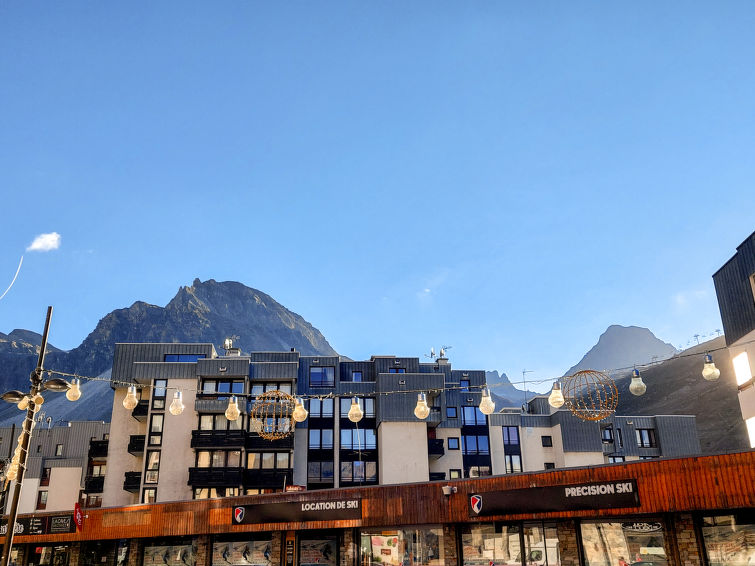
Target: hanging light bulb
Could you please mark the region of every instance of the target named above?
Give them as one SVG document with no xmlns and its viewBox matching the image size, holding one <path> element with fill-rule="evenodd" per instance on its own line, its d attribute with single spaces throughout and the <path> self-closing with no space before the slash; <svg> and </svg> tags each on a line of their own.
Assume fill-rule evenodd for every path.
<svg viewBox="0 0 755 566">
<path fill-rule="evenodd" d="M 426 397 L 426 393 L 418 393 L 418 400 L 416 406 L 414 410 L 414 414 L 418 419 L 423 420 L 427 418 L 430 413 L 430 409 L 427 403 Z"/>
<path fill-rule="evenodd" d="M 184 405 L 182 401 L 182 392 L 177 390 L 174 394 L 174 397 L 169 408 L 170 413 L 175 416 L 180 415 L 184 409 Z"/>
<path fill-rule="evenodd" d="M 128 391 L 126 396 L 123 401 L 123 407 L 128 410 L 133 410 L 137 406 L 138 400 L 136 394 L 136 385 L 132 385 L 128 387 Z"/>
<path fill-rule="evenodd" d="M 352 400 L 351 406 L 348 412 L 348 417 L 350 421 L 356 423 L 360 421 L 363 417 L 363 411 L 359 404 L 357 397 L 353 397 Z"/>
<path fill-rule="evenodd" d="M 564 405 L 565 401 L 564 397 L 562 392 L 560 383 L 557 380 L 553 385 L 552 390 L 548 398 L 549 403 L 552 407 L 557 409 Z"/>
<path fill-rule="evenodd" d="M 71 387 L 67 390 L 66 394 L 66 398 L 70 401 L 77 401 L 81 396 L 80 381 L 78 378 L 74 378 L 71 383 Z"/>
<path fill-rule="evenodd" d="M 308 411 L 305 409 L 302 398 L 297 398 L 295 402 L 295 407 L 292 414 L 294 421 L 299 422 L 304 422 L 308 415 Z"/>
<path fill-rule="evenodd" d="M 231 396 L 227 407 L 225 413 L 225 417 L 230 421 L 236 421 L 240 416 L 240 411 L 238 407 L 237 398 L 236 396 Z"/>
<path fill-rule="evenodd" d="M 640 370 L 634 369 L 632 373 L 632 379 L 629 388 L 630 393 L 636 396 L 641 396 L 646 392 L 647 386 L 643 381 L 639 371 Z"/>
<path fill-rule="evenodd" d="M 17 404 L 18 409 L 21 410 L 27 410 L 30 398 L 28 396 L 24 396 Z"/>
<path fill-rule="evenodd" d="M 702 375 L 705 380 L 712 381 L 716 381 L 720 376 L 720 370 L 716 367 L 711 355 L 706 353 L 704 360 L 704 366 L 702 371 Z"/>
<path fill-rule="evenodd" d="M 491 397 L 489 390 L 486 386 L 482 392 L 482 398 L 479 407 L 480 410 L 483 414 L 488 415 L 492 414 L 495 410 L 495 404 Z"/>
</svg>

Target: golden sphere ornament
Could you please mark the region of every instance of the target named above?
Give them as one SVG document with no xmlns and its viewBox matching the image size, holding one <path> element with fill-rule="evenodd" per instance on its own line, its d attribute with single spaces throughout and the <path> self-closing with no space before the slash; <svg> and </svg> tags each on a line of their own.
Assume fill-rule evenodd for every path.
<svg viewBox="0 0 755 566">
<path fill-rule="evenodd" d="M 604 373 L 592 370 L 581 370 L 572 375 L 562 378 L 562 390 L 567 408 L 577 417 L 586 421 L 599 421 L 612 415 L 618 406 L 618 391 L 615 383 L 609 376 Z"/>
<path fill-rule="evenodd" d="M 293 415 L 296 404 L 295 398 L 289 394 L 278 390 L 270 390 L 257 397 L 251 409 L 250 416 L 251 421 L 259 424 L 256 431 L 261 437 L 271 441 L 286 438 L 294 432 Z"/>
</svg>

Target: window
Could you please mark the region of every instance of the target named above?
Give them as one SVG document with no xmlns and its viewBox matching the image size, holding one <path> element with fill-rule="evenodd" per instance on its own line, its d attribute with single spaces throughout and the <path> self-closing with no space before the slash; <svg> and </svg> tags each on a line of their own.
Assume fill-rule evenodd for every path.
<svg viewBox="0 0 755 566">
<path fill-rule="evenodd" d="M 214 430 L 220 431 L 231 430 L 239 430 L 243 429 L 243 415 L 233 422 L 226 419 L 224 414 L 199 414 L 199 430 L 211 431 Z"/>
<path fill-rule="evenodd" d="M 446 410 L 446 417 L 449 418 L 453 418 L 453 419 L 457 418 L 457 408 L 455 407 L 447 407 Z"/>
<path fill-rule="evenodd" d="M 486 416 L 482 413 L 478 407 L 474 406 L 464 406 L 462 409 L 462 424 L 469 426 L 483 426 L 487 424 Z"/>
<path fill-rule="evenodd" d="M 613 428 L 610 426 L 601 428 L 601 436 L 603 444 L 613 443 L 614 439 L 613 434 Z"/>
<path fill-rule="evenodd" d="M 462 476 L 461 469 L 450 469 L 449 472 L 449 478 L 452 479 L 460 479 Z"/>
<path fill-rule="evenodd" d="M 292 456 L 290 452 L 247 452 L 246 469 L 270 469 L 287 470 L 292 468 Z"/>
<path fill-rule="evenodd" d="M 376 448 L 376 433 L 374 429 L 342 429 L 340 439 L 340 448 L 342 449 L 363 450 Z"/>
<path fill-rule="evenodd" d="M 624 456 L 608 456 L 608 463 L 620 463 L 625 461 L 625 460 Z"/>
<path fill-rule="evenodd" d="M 654 429 L 636 429 L 636 437 L 637 443 L 639 447 L 644 447 L 651 448 L 657 446 L 656 441 Z"/>
<path fill-rule="evenodd" d="M 156 488 L 144 488 L 142 498 L 142 503 L 156 503 Z"/>
<path fill-rule="evenodd" d="M 47 502 L 48 496 L 48 491 L 39 491 L 36 506 L 36 510 L 42 510 L 46 509 Z"/>
<path fill-rule="evenodd" d="M 755 539 L 755 522 L 751 513 L 743 512 L 737 514 L 729 515 L 707 516 L 702 518 L 701 532 L 707 555 L 709 559 L 709 564 L 751 564 L 755 562 L 755 546 L 750 542 Z"/>
<path fill-rule="evenodd" d="M 160 451 L 147 451 L 145 479 L 145 484 L 154 484 L 158 483 L 160 459 Z"/>
<path fill-rule="evenodd" d="M 203 359 L 206 357 L 205 354 L 164 354 L 164 362 L 196 363 L 198 359 Z"/>
<path fill-rule="evenodd" d="M 357 398 L 360 407 L 364 413 L 364 418 L 375 418 L 375 398 Z M 352 400 L 349 398 L 340 398 L 340 414 L 341 418 L 346 418 L 350 409 Z"/>
<path fill-rule="evenodd" d="M 102 503 L 102 496 L 98 495 L 88 495 L 85 502 L 85 506 L 89 508 L 97 508 L 101 507 Z"/>
<path fill-rule="evenodd" d="M 152 409 L 165 409 L 165 404 L 167 381 L 166 379 L 155 379 L 153 382 L 154 387 L 152 397 Z"/>
<path fill-rule="evenodd" d="M 522 471 L 521 455 L 517 454 L 505 454 L 505 461 L 506 473 L 518 473 Z"/>
<path fill-rule="evenodd" d="M 551 462 L 545 462 L 544 465 L 544 469 L 547 470 L 551 470 L 556 468 L 555 463 Z"/>
<path fill-rule="evenodd" d="M 446 440 L 448 440 L 448 449 L 451 450 L 459 450 L 459 438 L 457 437 L 450 437 Z"/>
<path fill-rule="evenodd" d="M 333 450 L 333 429 L 309 429 L 309 449 L 326 449 Z"/>
<path fill-rule="evenodd" d="M 468 379 L 461 379 L 460 382 L 459 387 L 461 392 L 469 392 L 470 382 Z"/>
<path fill-rule="evenodd" d="M 43 486 L 48 486 L 50 482 L 51 470 L 51 468 L 43 468 L 42 473 L 40 480 L 40 485 Z"/>
<path fill-rule="evenodd" d="M 254 397 L 262 395 L 265 392 L 278 390 L 291 395 L 292 389 L 292 384 L 288 382 L 271 382 L 267 383 L 253 382 L 251 385 L 251 395 Z"/>
<path fill-rule="evenodd" d="M 354 370 L 346 374 L 342 380 L 343 381 L 360 382 L 364 382 L 363 372 L 360 370 Z"/>
<path fill-rule="evenodd" d="M 553 446 L 552 437 L 553 436 L 541 436 L 541 442 L 543 447 L 551 447 Z"/>
<path fill-rule="evenodd" d="M 106 475 L 106 463 L 103 461 L 99 461 L 97 462 L 92 462 L 89 468 L 89 475 L 93 477 L 100 477 Z"/>
<path fill-rule="evenodd" d="M 202 394 L 208 396 L 213 396 L 219 400 L 223 400 L 228 399 L 228 394 L 235 395 L 239 395 L 244 393 L 244 379 L 204 379 L 202 382 Z"/>
<path fill-rule="evenodd" d="M 623 440 L 622 431 L 619 427 L 615 431 L 617 444 L 619 448 L 623 448 Z"/>
<path fill-rule="evenodd" d="M 36 451 L 38 454 L 41 453 L 42 444 L 38 444 L 36 448 Z"/>
<path fill-rule="evenodd" d="M 518 427 L 512 426 L 503 426 L 503 433 L 504 445 L 519 445 Z"/>
<path fill-rule="evenodd" d="M 468 476 L 472 478 L 483 476 L 487 476 L 491 475 L 491 471 L 489 466 L 470 466 Z"/>
<path fill-rule="evenodd" d="M 55 455 L 58 456 L 63 456 L 63 444 L 57 444 L 56 446 Z"/>
<path fill-rule="evenodd" d="M 201 468 L 209 468 L 240 467 L 241 463 L 241 452 L 238 450 L 231 450 L 227 451 L 221 450 L 203 450 L 197 452 L 196 461 L 196 467 Z"/>
<path fill-rule="evenodd" d="M 207 499 L 212 498 L 235 497 L 239 496 L 239 487 L 219 487 L 215 488 L 194 488 L 194 499 Z"/>
<path fill-rule="evenodd" d="M 164 418 L 164 414 L 153 414 L 151 418 L 150 432 L 149 437 L 149 445 L 161 445 L 162 441 L 162 435 Z"/>
<path fill-rule="evenodd" d="M 335 367 L 310 367 L 309 383 L 310 387 L 333 387 L 334 383 Z"/>
<path fill-rule="evenodd" d="M 333 417 L 334 411 L 334 399 L 325 399 L 321 400 L 317 399 L 310 399 L 309 410 L 309 418 L 328 418 Z"/>
<path fill-rule="evenodd" d="M 389 368 L 389 373 L 394 374 L 402 374 L 406 373 L 406 372 L 405 368 Z"/>
<path fill-rule="evenodd" d="M 327 483 L 332 484 L 334 481 L 334 463 L 330 461 L 319 462 L 315 461 L 313 462 L 308 462 L 308 483 Z"/>
<path fill-rule="evenodd" d="M 466 435 L 462 437 L 462 453 L 465 455 L 484 455 L 489 454 L 489 441 L 487 435 L 481 435 L 477 436 L 471 435 Z"/>
<path fill-rule="evenodd" d="M 340 482 L 377 482 L 377 462 L 371 461 L 342 461 L 340 464 Z"/>
</svg>

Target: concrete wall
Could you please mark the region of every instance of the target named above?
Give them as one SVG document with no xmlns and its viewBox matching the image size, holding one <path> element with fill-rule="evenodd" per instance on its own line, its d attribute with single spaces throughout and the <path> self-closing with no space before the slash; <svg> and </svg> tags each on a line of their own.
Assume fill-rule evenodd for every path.
<svg viewBox="0 0 755 566">
<path fill-rule="evenodd" d="M 523 457 L 523 471 L 533 471 L 544 470 L 544 462 L 552 462 L 558 466 L 557 457 L 562 453 L 562 449 L 556 450 L 556 431 L 550 427 L 546 428 L 538 427 L 522 427 L 520 430 L 520 440 Z M 542 436 L 551 436 L 553 447 L 542 447 Z M 558 436 L 560 442 L 560 430 Z"/>
<path fill-rule="evenodd" d="M 503 436 L 502 431 L 500 426 L 489 426 L 489 444 L 491 459 L 491 471 L 492 475 L 499 475 L 505 473 L 505 466 L 504 453 Z"/>
<path fill-rule="evenodd" d="M 427 425 L 423 422 L 410 423 L 404 422 L 383 422 L 378 426 L 379 484 L 393 484 L 429 481 L 427 430 Z"/>
<path fill-rule="evenodd" d="M 127 451 L 130 435 L 146 434 L 146 423 L 139 422 L 131 416 L 131 412 L 124 409 L 122 404 L 127 392 L 126 388 L 115 389 L 111 421 L 107 463 L 107 472 L 105 477 L 102 506 L 121 506 L 133 504 L 139 501 L 138 495 L 122 490 L 126 471 L 143 471 L 143 458 L 134 456 Z"/>
<path fill-rule="evenodd" d="M 429 472 L 444 472 L 446 475 L 446 479 L 449 479 L 449 470 L 454 469 L 463 470 L 463 460 L 461 446 L 461 431 L 457 428 L 436 428 L 436 438 L 444 440 L 444 455 L 436 460 L 429 461 Z M 459 439 L 459 450 L 449 450 L 447 441 L 448 437 L 455 437 Z"/>
<path fill-rule="evenodd" d="M 188 469 L 194 466 L 195 460 L 195 452 L 190 448 L 192 430 L 198 428 L 198 417 L 194 410 L 196 392 L 189 390 L 194 388 L 195 381 L 181 380 L 168 380 L 161 452 L 157 497 L 158 502 L 193 499 L 192 489 L 188 484 Z M 183 390 L 183 401 L 185 408 L 183 413 L 179 415 L 173 415 L 167 410 L 173 399 L 174 388 L 179 388 Z"/>
<path fill-rule="evenodd" d="M 568 452 L 564 454 L 564 463 L 565 467 L 580 467 L 594 465 L 600 465 L 605 463 L 605 458 L 602 452 Z"/>
<path fill-rule="evenodd" d="M 23 481 L 19 502 L 18 513 L 35 513 L 37 494 L 39 490 L 39 478 L 29 478 L 25 477 Z M 8 491 L 8 508 L 10 508 L 10 503 L 15 485 L 15 481 L 11 485 L 11 490 Z"/>
<path fill-rule="evenodd" d="M 38 491 L 48 490 L 48 499 L 45 511 L 48 512 L 55 511 L 72 510 L 75 504 L 79 499 L 80 485 L 82 474 L 82 467 L 53 467 L 51 470 L 49 486 L 41 486 Z"/>
</svg>

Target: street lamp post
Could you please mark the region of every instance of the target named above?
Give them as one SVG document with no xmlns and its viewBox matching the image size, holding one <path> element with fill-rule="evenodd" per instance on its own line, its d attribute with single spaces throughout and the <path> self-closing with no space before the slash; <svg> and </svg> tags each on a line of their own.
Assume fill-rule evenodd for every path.
<svg viewBox="0 0 755 566">
<path fill-rule="evenodd" d="M 28 396 L 29 400 L 25 419 L 23 423 L 21 436 L 19 440 L 20 452 L 18 470 L 10 509 L 7 520 L 6 537 L 0 560 L 0 566 L 8 566 L 10 558 L 20 495 L 26 467 L 28 449 L 35 412 L 40 404 L 38 396 L 42 389 L 42 375 L 52 311 L 52 306 L 48 306 L 47 315 L 36 368 L 32 372 L 30 376 L 31 387 Z"/>
</svg>

